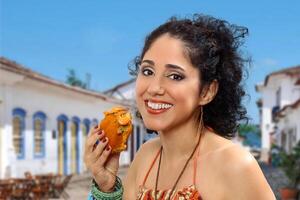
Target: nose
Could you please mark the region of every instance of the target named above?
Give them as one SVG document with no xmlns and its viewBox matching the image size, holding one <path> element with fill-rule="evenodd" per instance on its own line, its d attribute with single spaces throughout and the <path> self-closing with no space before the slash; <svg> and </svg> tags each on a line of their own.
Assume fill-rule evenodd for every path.
<svg viewBox="0 0 300 200">
<path fill-rule="evenodd" d="M 165 91 L 164 87 L 163 87 L 160 79 L 158 78 L 153 78 L 149 85 L 147 89 L 148 94 L 152 96 L 162 95 L 166 92 Z"/>
</svg>

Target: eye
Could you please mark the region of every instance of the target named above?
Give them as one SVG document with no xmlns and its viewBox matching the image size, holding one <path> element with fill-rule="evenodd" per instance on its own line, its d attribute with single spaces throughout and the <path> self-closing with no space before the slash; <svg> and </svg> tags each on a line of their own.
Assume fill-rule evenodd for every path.
<svg viewBox="0 0 300 200">
<path fill-rule="evenodd" d="M 184 79 L 184 77 L 178 74 L 172 74 L 167 77 L 169 77 L 173 80 L 179 81 L 183 79 Z"/>
<path fill-rule="evenodd" d="M 143 75 L 148 76 L 152 75 L 153 73 L 153 71 L 148 68 L 143 68 L 141 71 Z"/>
</svg>

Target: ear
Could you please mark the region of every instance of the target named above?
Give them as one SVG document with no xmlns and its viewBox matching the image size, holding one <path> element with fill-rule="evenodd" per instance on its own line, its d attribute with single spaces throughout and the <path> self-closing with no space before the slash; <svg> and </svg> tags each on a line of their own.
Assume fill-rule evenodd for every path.
<svg viewBox="0 0 300 200">
<path fill-rule="evenodd" d="M 202 106 L 207 104 L 213 100 L 217 93 L 218 92 L 219 84 L 217 80 L 213 80 L 209 85 L 205 85 L 202 89 L 200 96 L 199 103 L 199 105 L 203 105 Z"/>
</svg>

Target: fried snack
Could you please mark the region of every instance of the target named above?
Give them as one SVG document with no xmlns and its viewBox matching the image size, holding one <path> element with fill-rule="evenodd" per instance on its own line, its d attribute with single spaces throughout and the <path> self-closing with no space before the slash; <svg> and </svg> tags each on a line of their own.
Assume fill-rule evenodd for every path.
<svg viewBox="0 0 300 200">
<path fill-rule="evenodd" d="M 114 107 L 110 110 L 104 112 L 105 117 L 104 118 L 99 124 L 100 125 L 100 129 L 104 130 L 104 132 L 106 136 L 109 140 L 109 144 L 112 148 L 112 152 L 115 153 L 120 152 L 125 150 L 127 146 L 126 144 L 129 136 L 132 132 L 133 127 L 132 126 L 132 117 L 128 109 L 121 107 Z"/>
</svg>

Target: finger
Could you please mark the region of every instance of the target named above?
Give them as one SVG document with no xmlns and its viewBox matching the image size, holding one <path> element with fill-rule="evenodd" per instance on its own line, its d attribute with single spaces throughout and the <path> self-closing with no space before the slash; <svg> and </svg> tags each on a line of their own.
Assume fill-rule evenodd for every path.
<svg viewBox="0 0 300 200">
<path fill-rule="evenodd" d="M 89 153 L 93 151 L 93 148 L 95 144 L 98 140 L 98 139 L 102 139 L 105 136 L 104 131 L 98 131 L 97 134 L 94 134 L 87 138 L 85 148 L 86 153 Z"/>
<path fill-rule="evenodd" d="M 105 135 L 103 131 L 102 134 L 101 132 L 98 138 L 93 146 L 92 151 L 94 151 L 98 145 L 101 140 L 105 139 Z"/>
<path fill-rule="evenodd" d="M 101 140 L 100 141 L 93 153 L 92 156 L 93 154 L 93 160 L 96 162 L 99 158 L 103 152 L 106 147 L 108 143 L 108 138 L 106 137 Z"/>
<path fill-rule="evenodd" d="M 93 147 L 93 151 L 87 150 L 85 150 L 84 157 L 84 158 L 86 165 L 94 164 L 98 159 L 102 153 L 102 152 L 105 148 L 108 143 L 108 139 L 104 134 L 100 134 L 102 135 L 99 135 L 99 138 L 96 143 L 94 143 Z"/>
<path fill-rule="evenodd" d="M 93 127 L 90 132 L 92 133 L 90 134 L 94 134 L 101 130 L 99 125 L 97 125 Z"/>
<path fill-rule="evenodd" d="M 98 127 L 98 125 L 94 126 L 89 130 L 89 132 L 88 136 L 94 133 L 95 131 Z"/>
<path fill-rule="evenodd" d="M 100 129 L 94 129 L 96 130 L 92 130 L 90 134 L 88 136 L 86 141 L 90 140 L 88 139 L 90 138 L 94 138 L 102 132 L 104 131 Z"/>
<path fill-rule="evenodd" d="M 86 150 L 90 150 L 93 145 L 95 144 L 98 139 L 98 134 L 100 134 L 103 132 L 97 132 L 97 134 L 94 134 L 94 133 L 88 136 L 86 140 Z"/>
<path fill-rule="evenodd" d="M 109 156 L 111 152 L 111 148 L 108 144 L 107 146 L 98 159 L 97 162 L 99 166 L 104 166 L 104 165 L 108 159 Z M 110 167 L 110 169 L 115 169 L 111 167 Z"/>
</svg>

